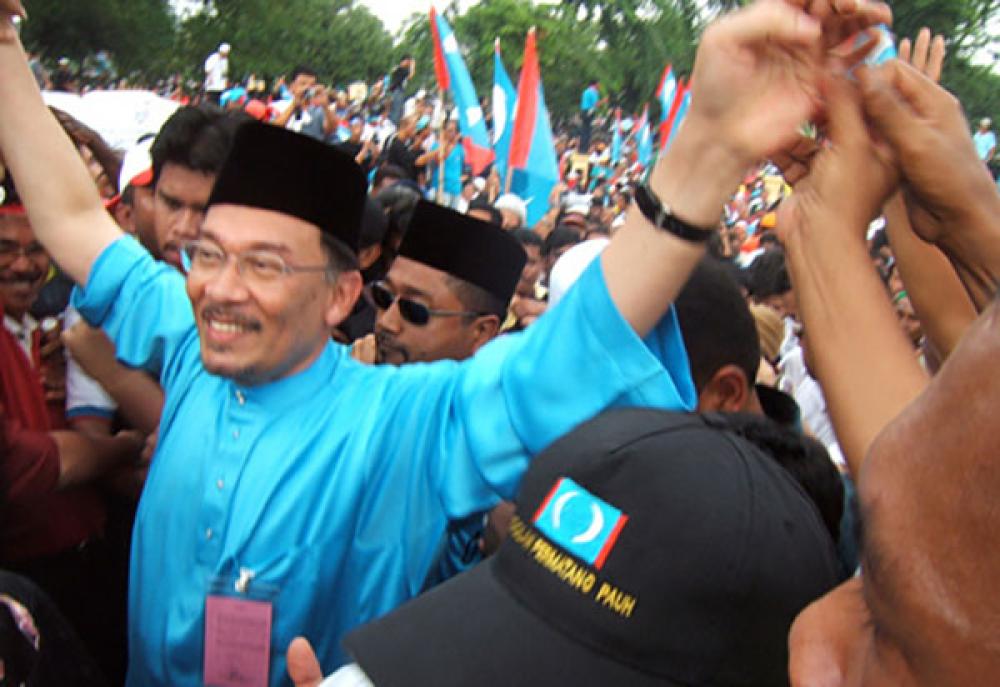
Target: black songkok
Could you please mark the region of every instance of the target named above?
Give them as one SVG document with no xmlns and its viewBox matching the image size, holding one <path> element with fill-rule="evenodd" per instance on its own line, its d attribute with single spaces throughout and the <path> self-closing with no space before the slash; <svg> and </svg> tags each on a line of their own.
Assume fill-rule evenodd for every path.
<svg viewBox="0 0 1000 687">
<path fill-rule="evenodd" d="M 241 125 L 234 138 L 233 145 L 213 187 L 209 205 L 232 204 L 275 211 L 295 217 L 315 225 L 324 233 L 341 241 L 357 252 L 367 186 L 363 172 L 350 156 L 312 138 L 278 127 L 255 122 Z"/>
<path fill-rule="evenodd" d="M 518 240 L 500 227 L 421 199 L 418 203 L 399 251 L 399 256 L 417 261 L 484 289 L 504 303 L 510 302 L 526 261 L 526 255 Z"/>
</svg>

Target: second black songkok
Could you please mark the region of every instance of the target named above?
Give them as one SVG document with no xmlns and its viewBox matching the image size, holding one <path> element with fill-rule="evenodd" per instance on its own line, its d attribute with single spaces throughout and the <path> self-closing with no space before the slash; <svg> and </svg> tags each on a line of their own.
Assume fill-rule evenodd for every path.
<svg viewBox="0 0 1000 687">
<path fill-rule="evenodd" d="M 399 251 L 399 256 L 415 260 L 482 288 L 507 304 L 512 297 L 526 261 L 526 255 L 518 240 L 500 227 L 421 199 L 417 205 Z"/>
<path fill-rule="evenodd" d="M 367 185 L 363 172 L 350 156 L 312 138 L 274 126 L 252 122 L 241 126 L 235 136 L 233 145 L 214 185 L 208 205 L 231 204 L 270 210 L 293 216 L 315 225 L 324 233 L 336 238 L 357 252 Z"/>
</svg>

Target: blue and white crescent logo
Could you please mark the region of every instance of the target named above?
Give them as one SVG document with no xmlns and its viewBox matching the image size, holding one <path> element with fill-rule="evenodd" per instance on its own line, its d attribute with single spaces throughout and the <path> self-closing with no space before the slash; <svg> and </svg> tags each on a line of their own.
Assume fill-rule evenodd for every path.
<svg viewBox="0 0 1000 687">
<path fill-rule="evenodd" d="M 535 514 L 534 523 L 539 530 L 555 543 L 573 555 L 598 569 L 602 567 L 628 517 L 618 509 L 592 494 L 569 478 L 561 478 L 554 486 Z"/>
</svg>

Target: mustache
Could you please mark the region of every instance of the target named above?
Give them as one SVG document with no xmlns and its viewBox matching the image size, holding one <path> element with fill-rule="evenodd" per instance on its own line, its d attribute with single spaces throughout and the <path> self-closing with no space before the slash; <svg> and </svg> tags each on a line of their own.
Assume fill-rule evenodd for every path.
<svg viewBox="0 0 1000 687">
<path fill-rule="evenodd" d="M 222 306 L 207 306 L 201 310 L 203 320 L 219 320 L 231 322 L 245 329 L 253 331 L 259 331 L 262 327 L 260 321 L 256 319 Z"/>
<path fill-rule="evenodd" d="M 45 272 L 39 270 L 35 270 L 30 272 L 14 272 L 6 271 L 0 274 L 0 283 L 10 283 L 26 281 L 28 282 L 32 282 L 40 280 L 45 276 Z"/>
<path fill-rule="evenodd" d="M 398 353 L 402 356 L 404 363 L 409 361 L 410 357 L 409 352 L 398 344 L 392 336 L 383 332 L 376 331 L 375 336 L 380 362 L 384 362 L 386 355 L 386 350 Z"/>
</svg>

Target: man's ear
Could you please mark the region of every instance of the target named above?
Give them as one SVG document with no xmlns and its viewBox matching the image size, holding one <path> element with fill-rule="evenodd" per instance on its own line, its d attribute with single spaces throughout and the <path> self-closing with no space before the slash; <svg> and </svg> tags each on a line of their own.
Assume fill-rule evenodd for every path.
<svg viewBox="0 0 1000 687">
<path fill-rule="evenodd" d="M 715 372 L 711 378 L 704 386 L 699 394 L 698 412 L 742 412 L 747 410 L 752 396 L 752 389 L 744 371 L 735 364 L 727 364 Z"/>
<path fill-rule="evenodd" d="M 331 329 L 345 320 L 351 313 L 361 292 L 363 285 L 361 274 L 357 269 L 338 274 L 335 282 L 329 285 L 329 294 L 324 317 L 327 327 Z"/>
<path fill-rule="evenodd" d="M 473 353 L 491 340 L 496 337 L 499 332 L 502 323 L 497 315 L 490 314 L 478 317 L 474 320 L 470 327 L 472 334 L 472 340 L 471 349 Z"/>
</svg>

